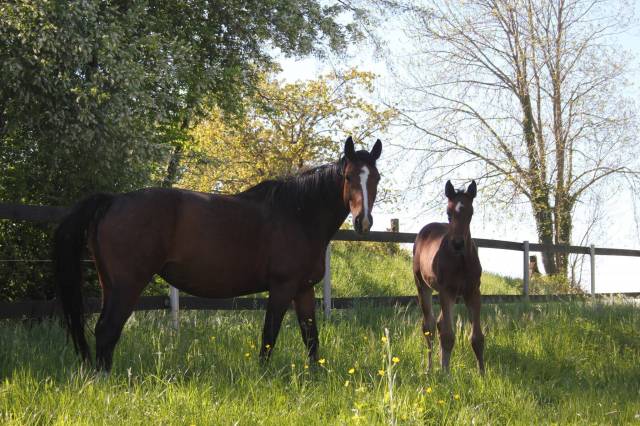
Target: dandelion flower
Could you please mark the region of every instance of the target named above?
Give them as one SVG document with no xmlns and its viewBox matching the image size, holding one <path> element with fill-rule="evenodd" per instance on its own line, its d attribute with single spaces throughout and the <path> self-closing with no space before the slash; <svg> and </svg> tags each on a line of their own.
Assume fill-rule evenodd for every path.
<svg viewBox="0 0 640 426">
<path fill-rule="evenodd" d="M 388 339 L 387 338 L 386 336 L 382 336 L 381 341 L 383 342 L 381 343 L 386 343 Z"/>
<path fill-rule="evenodd" d="M 378 369 L 378 374 L 381 376 L 383 376 L 385 373 L 384 369 L 380 369 L 379 371 Z"/>
<path fill-rule="evenodd" d="M 350 382 L 349 380 L 346 380 L 344 386 L 347 387 L 349 386 Z"/>
<path fill-rule="evenodd" d="M 295 368 L 296 364 L 295 366 L 295 363 L 292 363 L 291 366 L 291 368 Z"/>
<path fill-rule="evenodd" d="M 250 353 L 248 352 L 247 352 L 243 355 L 246 357 L 250 357 Z"/>
<path fill-rule="evenodd" d="M 425 332 L 424 333 L 425 336 L 429 336 L 432 334 L 428 331 L 427 331 Z"/>
<path fill-rule="evenodd" d="M 255 345 L 253 343 L 250 345 L 251 349 L 255 349 Z"/>
<path fill-rule="evenodd" d="M 355 372 L 355 368 L 352 368 L 348 370 L 348 374 L 354 374 Z"/>
<path fill-rule="evenodd" d="M 392 362 L 395 364 L 399 363 L 400 360 L 399 357 L 395 356 L 392 358 Z"/>
<path fill-rule="evenodd" d="M 427 393 L 429 394 L 432 393 L 432 389 L 431 387 L 427 387 L 426 392 Z"/>
<path fill-rule="evenodd" d="M 440 405 L 444 404 L 445 401 L 443 400 L 438 400 L 438 404 L 442 404 Z"/>
<path fill-rule="evenodd" d="M 305 370 L 309 368 L 309 366 L 305 364 L 304 367 Z"/>
<path fill-rule="evenodd" d="M 324 358 L 322 358 L 318 360 L 318 362 L 320 365 L 324 365 L 326 361 Z"/>
<path fill-rule="evenodd" d="M 459 394 L 455 394 L 454 397 L 455 400 L 459 400 L 460 399 L 460 395 Z"/>
<path fill-rule="evenodd" d="M 270 349 L 271 347 L 271 345 L 270 344 L 266 344 L 265 347 L 266 349 Z"/>
</svg>

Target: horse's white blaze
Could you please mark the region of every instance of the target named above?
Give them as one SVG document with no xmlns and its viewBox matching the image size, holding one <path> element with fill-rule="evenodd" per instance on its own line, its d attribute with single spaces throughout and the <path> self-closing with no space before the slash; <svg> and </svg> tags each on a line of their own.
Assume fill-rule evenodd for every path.
<svg viewBox="0 0 640 426">
<path fill-rule="evenodd" d="M 364 215 L 363 222 L 363 228 L 368 229 L 370 225 L 369 223 L 368 200 L 368 193 L 367 189 L 368 179 L 370 172 L 367 166 L 363 166 L 359 175 L 360 177 L 360 182 L 362 190 Z"/>
<path fill-rule="evenodd" d="M 463 207 L 463 203 L 459 201 L 456 205 L 455 209 L 456 213 L 459 213 L 462 207 Z"/>
</svg>

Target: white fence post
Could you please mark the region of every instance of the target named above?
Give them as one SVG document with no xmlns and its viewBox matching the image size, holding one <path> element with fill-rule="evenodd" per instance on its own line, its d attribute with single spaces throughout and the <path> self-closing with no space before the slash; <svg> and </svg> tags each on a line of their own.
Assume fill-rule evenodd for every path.
<svg viewBox="0 0 640 426">
<path fill-rule="evenodd" d="M 325 256 L 325 272 L 323 280 L 323 301 L 324 315 L 326 319 L 329 319 L 331 314 L 331 271 L 330 261 L 331 255 L 331 242 L 327 246 Z"/>
<path fill-rule="evenodd" d="M 523 294 L 527 299 L 529 295 L 529 279 L 530 281 L 529 272 L 529 241 L 525 240 L 523 243 Z"/>
<path fill-rule="evenodd" d="M 595 294 L 595 248 L 594 244 L 590 244 L 590 261 L 591 283 L 591 295 L 594 296 Z"/>
<path fill-rule="evenodd" d="M 174 330 L 179 330 L 179 290 L 174 287 L 170 285 L 169 296 L 170 303 L 171 309 L 171 313 Z"/>
</svg>

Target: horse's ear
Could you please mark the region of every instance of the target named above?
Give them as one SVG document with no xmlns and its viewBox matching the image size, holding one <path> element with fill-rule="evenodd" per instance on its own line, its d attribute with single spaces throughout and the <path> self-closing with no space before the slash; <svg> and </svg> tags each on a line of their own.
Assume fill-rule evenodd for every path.
<svg viewBox="0 0 640 426">
<path fill-rule="evenodd" d="M 350 136 L 346 139 L 344 147 L 344 154 L 346 158 L 350 161 L 356 161 L 356 157 L 354 143 L 351 136 Z"/>
<path fill-rule="evenodd" d="M 447 198 L 452 199 L 455 197 L 456 193 L 456 192 L 450 180 L 448 180 L 445 186 L 445 194 Z"/>
<path fill-rule="evenodd" d="M 371 158 L 375 161 L 380 157 L 382 149 L 382 143 L 380 139 L 377 139 L 370 153 Z"/>
<path fill-rule="evenodd" d="M 466 192 L 471 198 L 475 198 L 477 193 L 477 186 L 475 180 L 472 180 L 472 182 L 467 189 Z"/>
</svg>

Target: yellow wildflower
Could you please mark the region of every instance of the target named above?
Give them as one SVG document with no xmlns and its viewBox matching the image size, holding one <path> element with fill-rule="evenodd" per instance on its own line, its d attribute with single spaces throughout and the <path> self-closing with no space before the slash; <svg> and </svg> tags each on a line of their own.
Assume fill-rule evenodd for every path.
<svg viewBox="0 0 640 426">
<path fill-rule="evenodd" d="M 381 343 L 385 343 L 387 342 L 387 338 L 386 336 L 382 336 L 381 341 L 383 342 Z"/>
<path fill-rule="evenodd" d="M 426 389 L 426 393 L 430 393 L 428 394 L 432 393 L 432 389 L 433 388 L 429 387 Z"/>
<path fill-rule="evenodd" d="M 318 362 L 320 365 L 324 365 L 326 361 L 324 358 L 322 358 L 318 360 Z"/>
<path fill-rule="evenodd" d="M 349 380 L 346 380 L 344 386 L 347 387 L 349 386 L 350 382 Z"/>
<path fill-rule="evenodd" d="M 348 374 L 354 374 L 355 372 L 355 368 L 352 368 L 348 370 Z"/>
<path fill-rule="evenodd" d="M 384 369 L 380 369 L 379 371 L 378 369 L 378 374 L 381 376 L 383 376 L 385 373 Z"/>
<path fill-rule="evenodd" d="M 395 356 L 392 358 L 392 362 L 395 364 L 399 363 L 400 360 L 399 357 Z"/>
<path fill-rule="evenodd" d="M 455 394 L 454 397 L 455 400 L 459 400 L 460 399 L 460 395 L 459 394 Z"/>
<path fill-rule="evenodd" d="M 438 404 L 444 404 L 444 400 L 438 400 Z"/>
<path fill-rule="evenodd" d="M 249 357 L 250 355 L 249 351 L 248 353 L 247 351 L 244 355 L 245 357 Z"/>
</svg>

